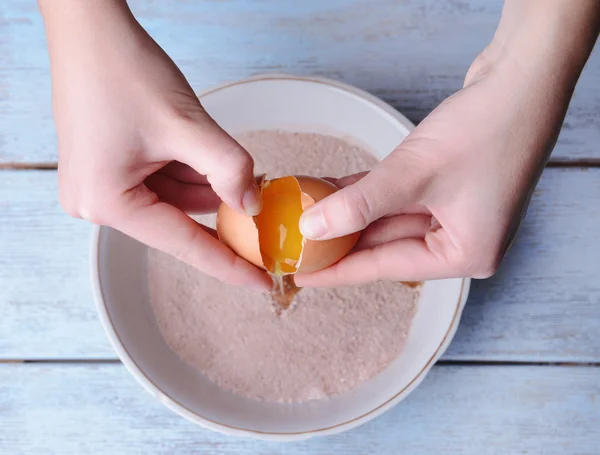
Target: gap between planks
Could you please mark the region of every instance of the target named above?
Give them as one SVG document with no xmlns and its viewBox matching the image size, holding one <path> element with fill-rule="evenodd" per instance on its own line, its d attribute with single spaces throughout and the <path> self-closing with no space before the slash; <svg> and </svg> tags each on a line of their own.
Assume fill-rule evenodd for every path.
<svg viewBox="0 0 600 455">
<path fill-rule="evenodd" d="M 600 159 L 596 158 L 592 159 L 551 159 L 546 165 L 547 168 L 600 168 Z M 57 170 L 58 166 L 57 162 L 22 163 L 18 162 L 9 162 L 7 163 L 0 163 L 0 171 L 7 170 L 11 171 L 20 170 L 28 171 L 35 170 L 45 170 L 52 171 Z"/>
<path fill-rule="evenodd" d="M 58 164 L 54 162 L 46 163 L 42 162 L 38 163 L 27 163 L 10 162 L 6 163 L 0 163 L 0 171 L 3 170 L 15 171 L 16 170 L 24 170 L 28 171 L 35 170 L 45 170 L 54 171 L 58 169 Z"/>
<path fill-rule="evenodd" d="M 438 361 L 435 365 L 440 366 L 507 366 L 512 367 L 527 366 L 554 367 L 558 366 L 563 367 L 600 367 L 600 362 L 541 362 L 523 361 L 467 360 L 447 360 L 443 359 Z M 0 364 L 62 364 L 66 365 L 91 364 L 121 364 L 120 360 L 115 358 L 95 359 L 60 358 L 56 359 L 0 359 Z"/>
</svg>

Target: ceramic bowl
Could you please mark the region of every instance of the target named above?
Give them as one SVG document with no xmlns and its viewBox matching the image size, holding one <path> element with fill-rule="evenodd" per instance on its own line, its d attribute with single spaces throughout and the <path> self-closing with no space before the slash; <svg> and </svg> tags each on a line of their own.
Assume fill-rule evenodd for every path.
<svg viewBox="0 0 600 455">
<path fill-rule="evenodd" d="M 297 404 L 280 404 L 250 400 L 222 390 L 184 362 L 170 349 L 161 336 L 148 300 L 146 277 L 146 247 L 115 230 L 105 227 L 96 227 L 93 232 L 91 251 L 91 279 L 98 312 L 109 339 L 125 366 L 143 387 L 170 409 L 190 420 L 207 428 L 232 435 L 289 441 L 342 432 L 367 422 L 400 402 L 418 385 L 449 344 L 455 332 L 469 289 L 469 280 L 455 279 L 426 282 L 423 286 L 416 314 L 403 352 L 382 372 L 353 390 L 330 399 Z M 224 85 L 200 95 L 203 105 L 224 129 L 233 134 L 259 129 L 273 129 L 331 134 L 361 144 L 382 160 L 409 134 L 413 126 L 407 119 L 382 101 L 358 89 L 334 81 L 276 75 L 254 78 Z"/>
</svg>

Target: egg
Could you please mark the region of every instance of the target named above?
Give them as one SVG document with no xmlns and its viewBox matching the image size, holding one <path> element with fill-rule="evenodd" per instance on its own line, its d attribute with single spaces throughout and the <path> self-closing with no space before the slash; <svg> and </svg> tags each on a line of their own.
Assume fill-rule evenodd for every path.
<svg viewBox="0 0 600 455">
<path fill-rule="evenodd" d="M 345 256 L 355 246 L 360 234 L 356 233 L 334 239 L 320 241 L 305 239 L 299 230 L 299 220 L 304 210 L 311 205 L 334 193 L 338 188 L 326 180 L 305 176 L 287 176 L 271 180 L 263 181 L 261 185 L 263 208 L 260 214 L 254 217 L 246 216 L 235 211 L 223 203 L 219 208 L 217 215 L 217 230 L 219 239 L 238 255 L 257 266 L 265 269 L 275 275 L 286 275 L 298 273 L 309 273 L 321 270 L 335 263 Z"/>
</svg>

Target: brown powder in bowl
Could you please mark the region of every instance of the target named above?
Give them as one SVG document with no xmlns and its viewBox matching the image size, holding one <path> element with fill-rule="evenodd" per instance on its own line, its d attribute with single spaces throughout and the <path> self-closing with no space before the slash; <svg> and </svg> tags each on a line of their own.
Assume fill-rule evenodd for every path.
<svg viewBox="0 0 600 455">
<path fill-rule="evenodd" d="M 165 340 L 175 353 L 222 388 L 250 398 L 279 402 L 299 402 L 337 395 L 357 386 L 380 372 L 401 353 L 416 309 L 419 288 L 391 282 L 379 282 L 361 286 L 330 289 L 302 289 L 296 297 L 294 307 L 278 316 L 274 311 L 270 296 L 223 284 L 161 252 L 148 250 L 148 277 L 150 301 L 160 330 Z M 268 172 L 270 178 L 292 174 L 342 176 L 370 168 L 378 161 L 363 149 L 340 139 L 325 135 L 269 131 L 257 131 L 242 135 L 237 138 L 254 156 L 257 172 Z M 210 223 L 215 221 L 203 216 L 202 221 Z"/>
</svg>

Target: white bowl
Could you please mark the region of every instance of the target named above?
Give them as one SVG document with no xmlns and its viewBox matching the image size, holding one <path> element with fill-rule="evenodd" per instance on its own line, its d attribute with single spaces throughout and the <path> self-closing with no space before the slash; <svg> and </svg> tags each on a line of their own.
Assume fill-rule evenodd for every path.
<svg viewBox="0 0 600 455">
<path fill-rule="evenodd" d="M 115 230 L 105 227 L 96 227 L 93 232 L 91 255 L 91 277 L 98 313 L 111 343 L 126 367 L 142 386 L 173 411 L 207 428 L 233 435 L 284 441 L 304 439 L 314 436 L 342 432 L 364 423 L 386 411 L 406 397 L 423 379 L 431 367 L 447 348 L 455 332 L 468 294 L 469 280 L 454 279 L 426 282 L 423 286 L 416 314 L 403 352 L 384 371 L 355 389 L 334 398 L 300 404 L 279 404 L 250 400 L 222 390 L 184 362 L 167 346 L 158 329 L 147 295 L 146 270 L 146 247 Z M 378 99 L 356 88 L 328 80 L 280 76 L 265 76 L 225 85 L 201 95 L 203 105 L 222 127 L 233 134 L 256 129 L 274 129 L 324 133 L 350 139 L 365 146 L 381 159 L 394 149 L 414 127 L 406 118 Z"/>
</svg>

